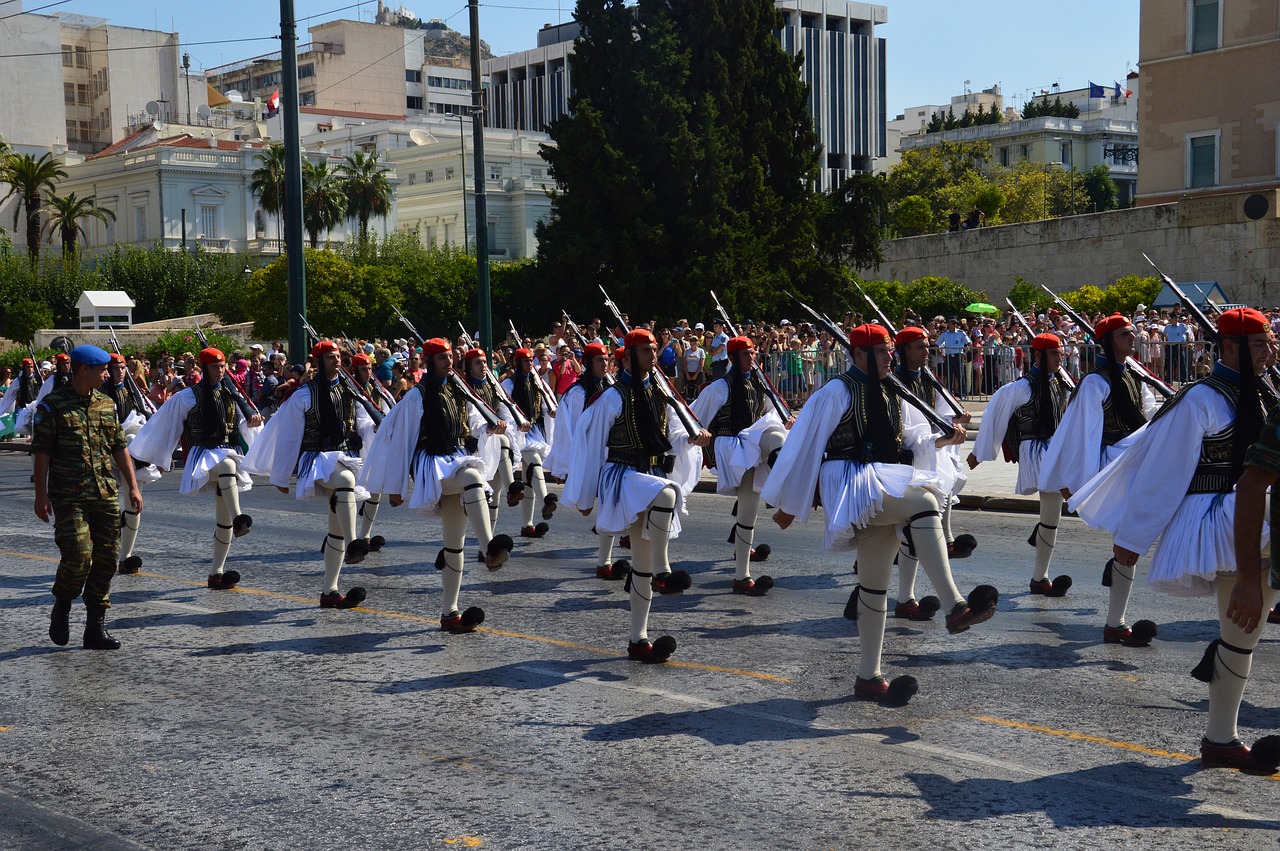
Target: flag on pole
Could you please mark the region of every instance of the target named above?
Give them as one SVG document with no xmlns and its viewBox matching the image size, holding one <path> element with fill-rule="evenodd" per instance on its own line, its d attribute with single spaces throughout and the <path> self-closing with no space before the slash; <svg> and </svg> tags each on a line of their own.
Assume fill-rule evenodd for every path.
<svg viewBox="0 0 1280 851">
<path fill-rule="evenodd" d="M 270 118 L 279 113 L 281 100 L 278 88 L 267 100 L 265 104 L 265 117 Z"/>
<path fill-rule="evenodd" d="M 1104 88 L 1100 85 L 1094 84 L 1091 80 L 1089 83 L 1089 98 L 1105 98 L 1105 93 Z"/>
</svg>

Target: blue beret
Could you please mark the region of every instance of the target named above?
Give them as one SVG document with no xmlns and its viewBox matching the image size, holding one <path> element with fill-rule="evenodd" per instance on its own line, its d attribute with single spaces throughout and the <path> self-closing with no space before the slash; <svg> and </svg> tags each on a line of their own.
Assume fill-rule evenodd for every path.
<svg viewBox="0 0 1280 851">
<path fill-rule="evenodd" d="M 82 345 L 72 349 L 69 354 L 71 362 L 95 366 L 107 365 L 110 361 L 110 355 L 104 349 L 90 345 Z"/>
</svg>

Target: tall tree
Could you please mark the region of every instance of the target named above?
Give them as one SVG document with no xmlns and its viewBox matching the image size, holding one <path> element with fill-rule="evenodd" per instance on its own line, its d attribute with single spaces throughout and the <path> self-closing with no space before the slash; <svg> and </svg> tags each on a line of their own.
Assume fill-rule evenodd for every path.
<svg viewBox="0 0 1280 851">
<path fill-rule="evenodd" d="M 332 229 L 346 220 L 347 198 L 337 171 L 330 168 L 327 159 L 317 162 L 303 160 L 303 211 L 304 227 L 308 234 L 312 249 L 318 248 L 319 232 Z"/>
<path fill-rule="evenodd" d="M 89 238 L 82 222 L 89 219 L 95 219 L 105 224 L 109 220 L 114 221 L 116 217 L 113 211 L 99 207 L 96 203 L 96 195 L 85 198 L 78 197 L 74 191 L 65 196 L 54 196 L 49 199 L 47 211 L 47 229 L 51 238 L 56 232 L 60 239 L 63 253 L 68 256 L 76 253 L 78 237 Z"/>
<path fill-rule="evenodd" d="M 267 214 L 280 217 L 282 223 L 285 204 L 285 150 L 283 144 L 275 144 L 267 147 L 261 151 L 261 164 L 251 173 L 250 192 L 258 197 L 258 206 Z M 278 232 L 283 239 L 283 226 Z"/>
<path fill-rule="evenodd" d="M 539 271 L 571 298 L 597 300 L 596 282 L 607 283 L 618 301 L 654 305 L 670 315 L 704 307 L 706 289 L 716 289 L 729 308 L 750 306 L 752 314 L 780 305 L 784 288 L 805 288 L 815 264 L 817 141 L 797 63 L 783 52 L 774 34 L 779 15 L 769 0 L 711 0 L 679 4 L 649 0 L 631 6 L 619 0 L 581 0 L 576 14 L 583 32 L 571 58 L 576 88 L 570 114 L 549 128 L 558 146 L 542 149 L 558 185 L 551 220 L 539 226 Z"/>
<path fill-rule="evenodd" d="M 346 198 L 348 215 L 357 217 L 360 241 L 367 239 L 369 218 L 389 215 L 394 192 L 387 176 L 390 170 L 379 163 L 377 153 L 358 152 L 345 158 L 341 167 L 341 182 Z"/>
<path fill-rule="evenodd" d="M 20 212 L 25 214 L 27 246 L 30 261 L 33 265 L 38 261 L 41 239 L 41 228 L 40 215 L 46 193 L 52 197 L 58 182 L 68 175 L 50 153 L 44 153 L 37 159 L 30 154 L 6 154 L 0 166 L 0 183 L 8 184 L 9 190 L 0 203 L 17 194 L 20 203 L 14 214 L 14 228 L 16 228 Z"/>
</svg>

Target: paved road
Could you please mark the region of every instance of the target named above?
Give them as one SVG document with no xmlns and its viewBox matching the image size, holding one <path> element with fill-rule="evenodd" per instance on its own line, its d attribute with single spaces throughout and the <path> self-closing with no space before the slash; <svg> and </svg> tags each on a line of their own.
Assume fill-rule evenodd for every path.
<svg viewBox="0 0 1280 851">
<path fill-rule="evenodd" d="M 894 709 L 851 700 L 857 629 L 840 614 L 852 582 L 848 558 L 821 553 L 818 525 L 770 534 L 776 590 L 759 600 L 730 595 L 727 498 L 699 494 L 672 555 L 695 575 L 690 593 L 656 600 L 652 626 L 679 639 L 677 663 L 645 667 L 623 659 L 628 618 L 621 584 L 595 580 L 590 520 L 561 511 L 548 538 L 518 545 L 516 558 L 498 574 L 469 568 L 462 604 L 480 604 L 490 615 L 483 633 L 450 637 L 438 631 L 437 524 L 405 509 L 384 509 L 379 531 L 392 543 L 343 578 L 369 587 L 367 609 L 319 611 L 321 503 L 298 503 L 262 486 L 243 497 L 254 532 L 235 543 L 230 565 L 246 576 L 236 592 L 208 591 L 210 499 L 178 496 L 175 476 L 149 487 L 142 537 L 143 574 L 116 579 L 110 625 L 126 647 L 115 654 L 54 647 L 45 638 L 55 551 L 49 529 L 31 518 L 27 458 L 5 452 L 0 463 L 0 610 L 0 848 L 778 848 L 1265 847 L 1277 843 L 1276 779 L 1201 768 L 1195 759 L 1207 690 L 1187 674 L 1217 630 L 1207 600 L 1171 600 L 1138 590 L 1132 612 L 1163 624 L 1155 647 L 1139 651 L 1100 644 L 1105 596 L 1097 581 L 1109 542 L 1065 518 L 1057 569 L 1075 574 L 1078 586 L 1063 601 L 1027 597 L 1029 516 L 978 512 L 957 514 L 957 527 L 977 535 L 981 549 L 956 567 L 962 590 L 989 581 L 1005 592 L 996 619 L 954 638 L 940 625 L 890 621 L 885 672 L 916 675 L 922 691 L 908 707 Z M 1241 721 L 1250 740 L 1276 725 L 1275 644 L 1261 645 Z M 517 519 L 506 509 L 499 526 L 510 532 Z"/>
</svg>

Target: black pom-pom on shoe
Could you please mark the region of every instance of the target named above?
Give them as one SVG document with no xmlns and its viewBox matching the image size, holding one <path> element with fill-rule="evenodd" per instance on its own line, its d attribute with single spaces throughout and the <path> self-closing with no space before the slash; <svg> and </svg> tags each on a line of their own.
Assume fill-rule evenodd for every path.
<svg viewBox="0 0 1280 851">
<path fill-rule="evenodd" d="M 766 562 L 771 554 L 771 545 L 764 543 L 753 548 L 750 555 L 750 562 Z"/>
<path fill-rule="evenodd" d="M 905 706 L 919 691 L 918 679 L 910 675 L 902 675 L 890 681 L 888 690 L 883 701 L 884 705 L 899 706 Z"/>
<path fill-rule="evenodd" d="M 247 535 L 251 530 L 253 522 L 251 517 L 246 514 L 240 514 L 233 519 L 233 537 L 241 537 Z"/>
<path fill-rule="evenodd" d="M 1146 647 L 1150 645 L 1152 640 L 1158 635 L 1158 625 L 1154 622 L 1148 619 L 1136 621 L 1131 628 L 1132 634 L 1126 645 L 1134 647 Z"/>
</svg>

